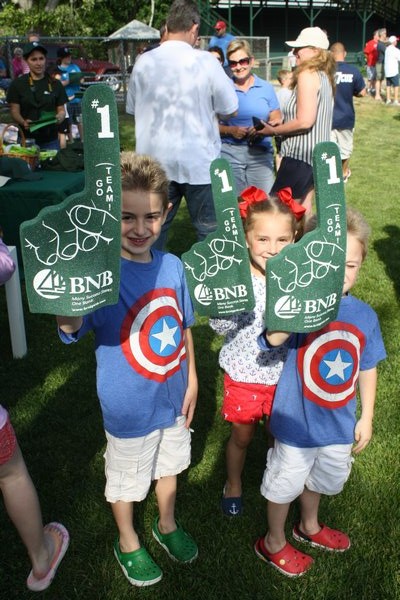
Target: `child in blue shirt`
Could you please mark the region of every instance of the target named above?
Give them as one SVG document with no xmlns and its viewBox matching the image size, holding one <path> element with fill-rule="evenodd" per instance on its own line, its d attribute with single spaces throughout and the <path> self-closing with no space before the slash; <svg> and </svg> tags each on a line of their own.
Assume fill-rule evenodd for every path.
<svg viewBox="0 0 400 600">
<path fill-rule="evenodd" d="M 190 462 L 190 429 L 197 398 L 197 379 L 192 336 L 189 328 L 195 321 L 181 261 L 173 255 L 160 252 L 151 248 L 158 237 L 169 210 L 167 177 L 158 163 L 149 157 L 126 152 L 121 155 L 122 182 L 121 273 L 119 300 L 116 305 L 104 307 L 85 317 L 57 317 L 62 340 L 67 343 L 77 341 L 89 331 L 94 331 L 97 363 L 97 390 L 102 411 L 107 441 L 105 456 L 106 486 L 105 495 L 112 508 L 119 534 L 114 546 L 114 553 L 125 575 L 132 584 L 138 586 L 152 585 L 162 579 L 162 571 L 141 545 L 133 524 L 133 503 L 143 501 L 154 479 L 159 511 L 151 532 L 172 559 L 185 563 L 192 562 L 198 555 L 197 545 L 175 518 L 174 513 L 177 482 L 177 474 L 187 468 Z"/>
<path fill-rule="evenodd" d="M 343 295 L 336 320 L 315 333 L 290 334 L 276 331 L 268 331 L 259 340 L 262 348 L 274 348 L 285 342 L 289 345 L 287 360 L 277 387 L 270 424 L 270 428 L 275 440 L 274 448 L 269 451 L 261 491 L 268 501 L 268 533 L 256 541 L 255 550 L 257 556 L 288 576 L 295 577 L 304 574 L 313 564 L 312 557 L 299 551 L 285 540 L 285 525 L 291 501 L 300 498 L 300 521 L 294 526 L 293 536 L 296 541 L 327 550 L 343 552 L 350 547 L 350 539 L 346 534 L 319 522 L 318 513 L 321 494 L 334 495 L 340 493 L 351 471 L 352 453 L 358 454 L 366 447 L 372 437 L 372 426 L 377 380 L 377 363 L 386 357 L 377 316 L 372 308 L 349 294 L 356 280 L 367 251 L 369 229 L 361 214 L 348 208 L 347 215 L 347 247 Z M 361 401 L 361 417 L 356 420 L 357 383 Z"/>
</svg>

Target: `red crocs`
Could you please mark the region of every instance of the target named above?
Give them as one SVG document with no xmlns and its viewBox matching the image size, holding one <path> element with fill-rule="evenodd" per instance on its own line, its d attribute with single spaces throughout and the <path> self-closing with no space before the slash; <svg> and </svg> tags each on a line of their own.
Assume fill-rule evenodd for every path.
<svg viewBox="0 0 400 600">
<path fill-rule="evenodd" d="M 320 524 L 321 530 L 315 534 L 306 534 L 302 532 L 296 523 L 293 529 L 293 536 L 296 541 L 307 543 L 314 547 L 325 549 L 330 551 L 343 552 L 349 549 L 351 544 L 348 536 L 344 533 L 338 530 L 332 529 L 323 524 Z"/>
<path fill-rule="evenodd" d="M 289 577 L 297 577 L 302 575 L 309 570 L 313 562 L 314 562 L 312 557 L 299 551 L 287 542 L 285 546 L 279 552 L 273 553 L 268 552 L 265 546 L 263 536 L 256 541 L 254 548 L 255 552 L 258 557 L 274 567 L 283 574 Z"/>
</svg>

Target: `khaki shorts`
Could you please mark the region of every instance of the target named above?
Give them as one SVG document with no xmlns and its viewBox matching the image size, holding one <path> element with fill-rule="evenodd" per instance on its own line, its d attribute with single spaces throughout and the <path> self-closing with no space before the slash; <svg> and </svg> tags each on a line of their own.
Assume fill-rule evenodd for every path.
<svg viewBox="0 0 400 600">
<path fill-rule="evenodd" d="M 339 146 L 341 158 L 342 160 L 349 159 L 353 151 L 353 129 L 345 129 L 341 130 L 337 129 L 333 129 L 331 132 L 331 141 L 336 143 Z"/>
<path fill-rule="evenodd" d="M 283 444 L 276 440 L 274 446 L 268 451 L 267 463 L 260 490 L 263 496 L 274 503 L 281 504 L 290 503 L 302 493 L 305 487 L 314 492 L 329 495 L 334 495 L 341 492 L 350 474 L 353 459 L 351 455 L 352 444 L 348 444 L 309 448 L 299 448 Z"/>
<path fill-rule="evenodd" d="M 131 502 L 140 502 L 147 496 L 152 480 L 156 480 L 162 477 L 176 475 L 186 469 L 190 465 L 191 442 L 190 430 L 185 427 L 186 417 L 182 416 L 177 418 L 175 424 L 167 428 L 155 430 L 148 435 L 136 438 L 117 438 L 106 432 L 107 444 L 104 456 L 105 460 L 106 485 L 105 494 L 107 501 L 113 503 L 118 501 Z"/>
<path fill-rule="evenodd" d="M 379 81 L 383 81 L 385 78 L 384 71 L 384 67 L 383 63 L 377 63 L 376 66 L 376 79 Z"/>
</svg>

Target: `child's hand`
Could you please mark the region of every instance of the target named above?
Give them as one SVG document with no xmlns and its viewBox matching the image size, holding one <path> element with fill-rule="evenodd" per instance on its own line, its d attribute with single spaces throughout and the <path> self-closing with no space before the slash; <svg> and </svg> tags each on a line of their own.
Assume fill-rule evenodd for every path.
<svg viewBox="0 0 400 600">
<path fill-rule="evenodd" d="M 365 419 L 361 418 L 356 424 L 355 430 L 354 437 L 356 444 L 353 448 L 352 452 L 355 454 L 359 454 L 367 446 L 371 439 L 372 435 L 372 421 L 369 419 Z"/>
<path fill-rule="evenodd" d="M 185 427 L 189 428 L 193 418 L 195 409 L 197 403 L 197 399 L 198 389 L 197 385 L 189 385 L 186 391 L 182 408 L 182 415 L 186 416 L 186 422 Z"/>
<path fill-rule="evenodd" d="M 211 162 L 210 171 L 215 211 L 218 224 L 216 231 L 212 232 L 203 240 L 194 244 L 191 249 L 181 256 L 191 297 L 196 311 L 200 316 L 208 315 L 216 318 L 254 309 L 255 304 L 248 252 L 242 223 L 238 206 L 238 199 L 235 187 L 235 182 L 230 164 L 226 159 L 220 158 Z"/>
<path fill-rule="evenodd" d="M 115 304 L 118 299 L 121 244 L 120 240 L 121 188 L 120 149 L 118 135 L 118 113 L 114 94 L 107 85 L 99 84 L 86 91 L 82 104 L 85 126 L 84 164 L 85 184 L 83 191 L 69 196 L 60 204 L 45 207 L 35 219 L 22 223 L 20 231 L 27 293 L 31 312 L 76 316 L 90 313 L 100 305 Z"/>
<path fill-rule="evenodd" d="M 271 331 L 314 332 L 320 329 L 336 318 L 343 289 L 346 246 L 346 218 L 344 190 L 340 155 L 338 146 L 330 141 L 315 145 L 313 159 L 318 221 L 317 227 L 308 233 L 296 243 L 285 246 L 278 255 L 268 259 L 266 272 L 267 276 L 267 285 L 266 326 Z M 283 188 L 277 194 L 282 201 L 298 211 L 297 206 L 291 196 L 291 188 Z"/>
</svg>

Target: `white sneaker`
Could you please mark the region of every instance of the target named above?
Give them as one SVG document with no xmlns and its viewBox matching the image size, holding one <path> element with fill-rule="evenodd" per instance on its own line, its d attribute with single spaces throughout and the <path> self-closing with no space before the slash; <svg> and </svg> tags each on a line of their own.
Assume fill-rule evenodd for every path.
<svg viewBox="0 0 400 600">
<path fill-rule="evenodd" d="M 394 105 L 399 105 L 399 102 L 398 101 L 394 101 L 393 104 Z"/>
<path fill-rule="evenodd" d="M 386 100 L 386 104 L 388 105 L 392 103 L 391 102 L 390 100 Z"/>
</svg>

